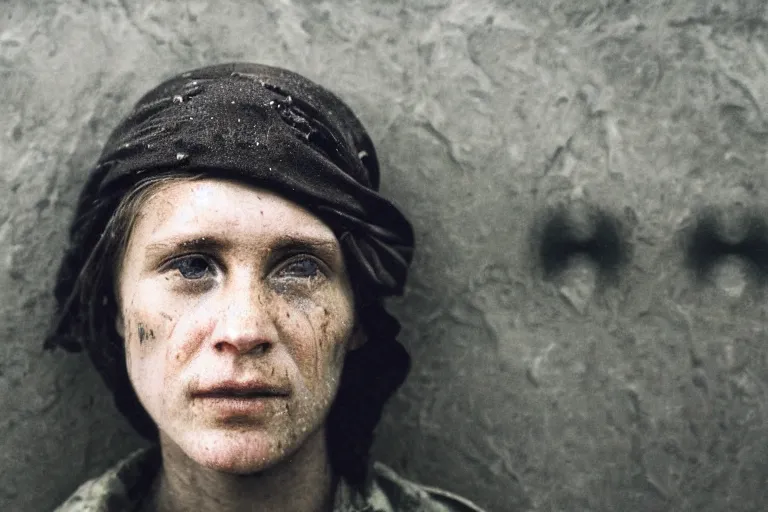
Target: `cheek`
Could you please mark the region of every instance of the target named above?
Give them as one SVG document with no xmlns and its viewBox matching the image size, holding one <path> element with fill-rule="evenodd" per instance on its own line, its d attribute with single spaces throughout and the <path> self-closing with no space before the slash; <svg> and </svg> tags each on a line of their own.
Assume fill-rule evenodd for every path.
<svg viewBox="0 0 768 512">
<path fill-rule="evenodd" d="M 282 320 L 284 339 L 291 340 L 291 349 L 299 369 L 308 387 L 327 386 L 328 381 L 335 381 L 340 374 L 351 337 L 354 321 L 351 302 L 340 297 L 339 299 L 308 302 L 301 307 L 288 306 Z"/>
<path fill-rule="evenodd" d="M 132 302 L 124 313 L 125 323 L 124 327 L 125 335 L 126 362 L 132 383 L 142 402 L 157 402 L 161 394 L 173 395 L 178 390 L 181 373 L 199 348 L 201 342 L 210 332 L 213 325 L 210 315 L 205 316 L 205 305 L 181 305 L 169 300 L 162 300 L 157 293 L 154 300 L 150 299 Z"/>
<path fill-rule="evenodd" d="M 157 404 L 160 398 L 158 391 L 163 389 L 163 382 L 166 371 L 165 358 L 160 350 L 156 348 L 159 344 L 157 328 L 146 319 L 139 317 L 127 322 L 125 346 L 127 368 L 130 380 L 141 402 L 153 417 L 157 417 Z"/>
<path fill-rule="evenodd" d="M 163 278 L 149 280 L 138 285 L 131 301 L 127 304 L 125 317 L 132 322 L 132 326 L 127 326 L 126 331 L 138 345 L 137 352 L 154 355 L 160 352 L 165 352 L 170 366 L 174 366 L 175 362 L 184 363 L 194 349 L 212 328 L 211 304 L 203 298 L 182 297 L 167 291 L 168 286 Z"/>
</svg>

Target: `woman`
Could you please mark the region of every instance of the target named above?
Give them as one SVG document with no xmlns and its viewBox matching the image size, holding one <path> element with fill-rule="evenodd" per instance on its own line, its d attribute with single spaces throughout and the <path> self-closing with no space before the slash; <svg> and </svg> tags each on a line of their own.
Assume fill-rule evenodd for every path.
<svg viewBox="0 0 768 512">
<path fill-rule="evenodd" d="M 369 456 L 374 430 L 386 401 L 407 377 L 410 358 L 396 339 L 400 324 L 383 308 L 383 297 L 402 293 L 413 247 L 412 226 L 391 203 L 378 194 L 379 169 L 373 144 L 353 112 L 330 92 L 303 77 L 278 68 L 240 63 L 201 68 L 169 79 L 145 95 L 110 137 L 81 194 L 70 234 L 70 246 L 59 271 L 56 289 L 59 319 L 45 346 L 86 351 L 114 396 L 117 407 L 154 447 L 134 454 L 103 475 L 82 485 L 58 510 L 63 511 L 385 511 L 480 510 L 462 498 L 405 480 Z"/>
</svg>

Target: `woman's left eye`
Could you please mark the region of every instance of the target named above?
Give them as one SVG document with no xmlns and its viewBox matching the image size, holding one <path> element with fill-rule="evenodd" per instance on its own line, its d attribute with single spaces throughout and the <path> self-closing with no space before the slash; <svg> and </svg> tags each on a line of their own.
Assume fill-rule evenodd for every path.
<svg viewBox="0 0 768 512">
<path fill-rule="evenodd" d="M 313 258 L 304 257 L 293 261 L 281 269 L 280 274 L 286 275 L 292 277 L 309 278 L 314 277 L 320 273 L 320 266 Z"/>
</svg>

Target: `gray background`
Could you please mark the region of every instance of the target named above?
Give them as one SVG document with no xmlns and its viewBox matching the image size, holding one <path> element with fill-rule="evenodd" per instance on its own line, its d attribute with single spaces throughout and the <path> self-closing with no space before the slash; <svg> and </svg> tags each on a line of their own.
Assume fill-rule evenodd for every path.
<svg viewBox="0 0 768 512">
<path fill-rule="evenodd" d="M 419 247 L 406 297 L 392 303 L 404 324 L 402 339 L 414 357 L 414 372 L 389 408 L 376 444 L 377 457 L 413 478 L 459 492 L 491 510 L 592 511 L 757 511 L 768 504 L 768 351 L 763 293 L 736 260 L 721 262 L 712 281 L 698 286 L 684 268 L 679 236 L 700 205 L 765 205 L 768 149 L 768 15 L 764 0 L 585 0 L 255 1 L 3 0 L 0 9 L 0 510 L 45 511 L 140 443 L 119 417 L 84 356 L 41 352 L 42 337 L 52 309 L 51 288 L 78 189 L 110 129 L 144 91 L 172 73 L 221 61 L 247 60 L 288 67 L 323 83 L 348 101 L 369 128 L 382 160 L 384 189 L 414 221 Z M 552 282 L 541 279 L 529 235 L 543 206 L 579 200 L 604 208 L 621 221 L 633 256 L 615 283 L 600 289 L 589 261 L 575 262 Z M 731 214 L 732 230 L 740 230 L 738 214 Z"/>
</svg>

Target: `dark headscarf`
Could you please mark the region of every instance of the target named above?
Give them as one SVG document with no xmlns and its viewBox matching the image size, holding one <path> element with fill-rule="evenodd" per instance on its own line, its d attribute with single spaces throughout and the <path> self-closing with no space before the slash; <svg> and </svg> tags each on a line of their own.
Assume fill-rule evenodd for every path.
<svg viewBox="0 0 768 512">
<path fill-rule="evenodd" d="M 137 405 L 132 390 L 126 390 L 123 348 L 114 346 L 105 352 L 92 329 L 100 307 L 115 298 L 87 296 L 94 293 L 80 279 L 121 200 L 141 179 L 166 172 L 185 171 L 233 179 L 272 190 L 308 209 L 329 225 L 339 238 L 356 292 L 374 300 L 363 320 L 376 327 L 373 337 L 379 340 L 364 352 L 350 356 L 386 364 L 382 351 L 388 351 L 401 368 L 390 378 L 372 378 L 364 363 L 356 365 L 345 378 L 387 398 L 407 374 L 407 355 L 394 339 L 400 326 L 383 308 L 381 297 L 402 294 L 414 244 L 412 227 L 399 210 L 379 194 L 379 169 L 375 149 L 365 129 L 348 106 L 329 91 L 296 73 L 273 67 L 248 63 L 232 63 L 201 68 L 170 78 L 143 96 L 110 136 L 81 193 L 70 232 L 70 243 L 57 276 L 55 294 L 58 305 L 58 320 L 45 347 L 60 346 L 73 352 L 86 348 L 100 373 L 113 391 L 118 407 L 143 435 L 150 437 L 147 421 L 129 417 Z M 348 391 L 340 390 L 339 401 Z"/>
</svg>

